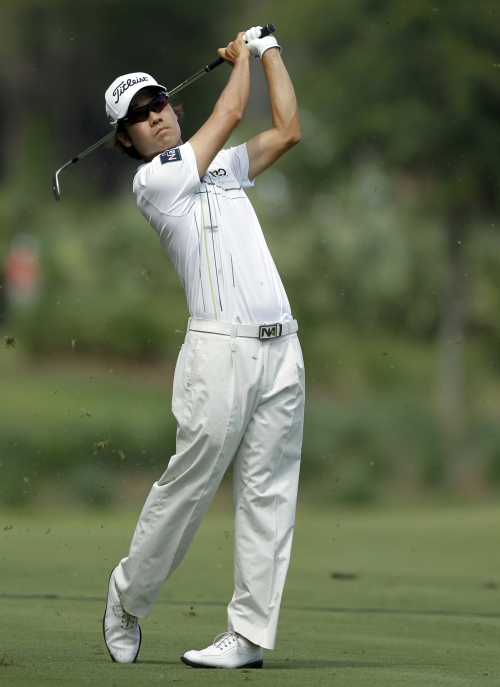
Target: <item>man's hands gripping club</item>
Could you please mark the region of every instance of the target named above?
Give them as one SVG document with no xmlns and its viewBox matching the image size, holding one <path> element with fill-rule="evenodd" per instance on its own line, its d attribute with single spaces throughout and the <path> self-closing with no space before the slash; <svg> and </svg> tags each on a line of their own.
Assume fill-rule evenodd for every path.
<svg viewBox="0 0 500 687">
<path fill-rule="evenodd" d="M 230 42 L 226 48 L 219 48 L 218 51 L 219 56 L 229 64 L 234 67 L 237 59 L 250 59 L 250 52 L 246 43 L 243 39 L 245 32 L 239 32 L 236 37 L 235 41 Z"/>
<path fill-rule="evenodd" d="M 257 27 L 253 27 L 245 32 L 243 39 L 247 45 L 250 52 L 251 56 L 257 59 L 262 59 L 264 52 L 270 48 L 278 47 L 281 55 L 281 46 L 279 46 L 276 39 L 273 35 L 269 35 L 261 37 L 262 27 L 258 26 Z"/>
<path fill-rule="evenodd" d="M 264 52 L 270 48 L 278 47 L 281 55 L 281 46 L 279 46 L 276 39 L 269 31 L 274 31 L 274 26 L 271 24 L 264 28 L 260 26 L 253 27 L 245 32 L 243 32 L 243 42 L 246 43 L 252 57 L 261 59 Z M 237 45 L 239 39 L 242 34 L 239 33 L 235 42 L 230 42 L 227 48 L 220 48 L 218 51 L 219 56 L 231 65 L 234 66 L 235 57 L 240 53 L 241 45 Z"/>
</svg>

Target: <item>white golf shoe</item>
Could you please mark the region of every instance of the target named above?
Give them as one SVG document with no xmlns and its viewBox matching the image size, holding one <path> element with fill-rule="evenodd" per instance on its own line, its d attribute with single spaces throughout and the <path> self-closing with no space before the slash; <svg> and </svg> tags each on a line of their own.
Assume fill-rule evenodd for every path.
<svg viewBox="0 0 500 687">
<path fill-rule="evenodd" d="M 181 658 L 184 663 L 192 667 L 199 668 L 226 668 L 230 669 L 239 668 L 262 668 L 263 664 L 263 649 L 233 631 L 229 631 L 215 638 L 214 643 L 201 651 L 191 650 L 185 653 Z"/>
<path fill-rule="evenodd" d="M 135 663 L 139 652 L 141 641 L 141 632 L 138 622 L 138 618 L 126 612 L 121 603 L 115 586 L 114 569 L 110 576 L 108 590 L 107 604 L 103 620 L 103 632 L 106 645 L 112 660 L 119 663 Z"/>
</svg>

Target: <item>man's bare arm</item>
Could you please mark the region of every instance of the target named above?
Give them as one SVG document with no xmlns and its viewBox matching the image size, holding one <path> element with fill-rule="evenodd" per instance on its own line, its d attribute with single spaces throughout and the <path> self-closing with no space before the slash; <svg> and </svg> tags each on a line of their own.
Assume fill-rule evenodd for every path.
<svg viewBox="0 0 500 687">
<path fill-rule="evenodd" d="M 301 135 L 297 101 L 291 80 L 282 59 L 278 48 L 272 48 L 263 53 L 262 59 L 269 87 L 272 113 L 272 128 L 258 135 L 247 142 L 247 150 L 249 158 L 249 179 L 253 179 L 269 167 L 286 152 L 300 141 Z"/>
<path fill-rule="evenodd" d="M 226 86 L 215 106 L 213 113 L 205 123 L 189 141 L 195 153 L 199 175 L 201 179 L 216 155 L 222 148 L 241 120 L 248 102 L 250 77 L 249 70 L 250 53 L 242 37 L 245 32 L 240 32 L 234 42 L 230 43 L 227 48 L 218 50 L 220 56 L 233 66 L 233 70 Z"/>
</svg>

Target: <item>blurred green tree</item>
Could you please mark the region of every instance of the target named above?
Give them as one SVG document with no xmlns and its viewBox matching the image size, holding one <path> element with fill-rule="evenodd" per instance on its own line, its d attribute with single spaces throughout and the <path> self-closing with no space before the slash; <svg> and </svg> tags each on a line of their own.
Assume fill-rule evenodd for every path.
<svg viewBox="0 0 500 687">
<path fill-rule="evenodd" d="M 449 442 L 448 482 L 457 484 L 473 467 L 473 452 L 468 449 L 463 397 L 462 352 L 467 318 L 497 344 L 498 264 L 491 246 L 499 240 L 495 228 L 473 235 L 478 219 L 491 217 L 498 209 L 500 100 L 497 7 L 491 0 L 478 4 L 460 0 L 427 4 L 409 0 L 403 5 L 393 0 L 318 0 L 235 4 L 222 0 L 211 13 L 200 0 L 193 0 L 188 7 L 151 0 L 94 0 L 78 5 L 57 0 L 19 0 L 0 7 L 0 179 L 0 253 L 19 230 L 37 233 L 51 277 L 31 328 L 33 350 L 65 348 L 75 336 L 83 348 L 142 355 L 163 350 L 164 338 L 185 308 L 183 294 L 135 232 L 142 220 L 131 212 L 133 199 L 126 200 L 135 166 L 101 148 L 62 178 L 63 198 L 71 198 L 71 207 L 55 206 L 49 189 L 53 170 L 107 132 L 102 94 L 117 74 L 139 69 L 151 72 L 168 86 L 176 85 L 215 56 L 217 46 L 226 44 L 238 29 L 273 20 L 302 106 L 303 142 L 258 181 L 255 200 L 299 320 L 303 323 L 305 349 L 345 320 L 361 338 L 377 327 L 440 343 L 438 396 Z M 209 114 L 229 73 L 224 67 L 181 94 L 187 113 L 182 129 L 187 139 Z M 243 140 L 257 131 L 269 113 L 258 64 L 252 66 L 258 90 L 253 89 L 248 118 L 240 133 Z M 473 317 L 463 308 L 470 264 L 473 268 Z M 128 314 L 132 303 L 140 303 L 140 316 L 131 328 Z M 107 316 L 114 303 L 117 315 L 111 326 Z M 82 305 L 82 290 L 92 308 Z"/>
<path fill-rule="evenodd" d="M 279 2 L 266 2 L 266 10 L 294 46 L 285 53 L 293 68 L 296 87 L 304 107 L 315 116 L 315 141 L 296 154 L 290 176 L 294 181 L 294 194 L 301 194 L 303 206 L 320 192 L 327 193 L 363 160 L 375 160 L 379 166 L 402 179 L 401 192 L 410 192 L 425 211 L 442 219 L 446 278 L 441 289 L 441 308 L 436 325 L 439 344 L 438 395 L 442 420 L 449 438 L 448 484 L 456 485 L 469 479 L 474 470 L 474 453 L 468 445 L 463 386 L 462 355 L 465 327 L 463 307 L 468 269 L 464 249 L 471 240 L 472 217 L 493 215 L 499 208 L 500 164 L 500 62 L 498 17 L 500 9 L 493 1 L 443 0 L 430 4 L 410 0 L 402 4 L 396 0 L 346 0 L 334 3 L 322 0 Z M 308 269 L 310 277 L 319 276 L 318 270 Z M 318 253 L 312 257 L 317 265 L 320 261 Z M 319 247 L 322 262 L 326 253 Z"/>
</svg>

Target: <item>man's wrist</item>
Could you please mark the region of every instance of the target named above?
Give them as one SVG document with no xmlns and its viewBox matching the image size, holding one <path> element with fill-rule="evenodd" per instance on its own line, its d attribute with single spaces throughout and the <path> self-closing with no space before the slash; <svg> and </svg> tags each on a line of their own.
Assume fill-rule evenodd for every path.
<svg viewBox="0 0 500 687">
<path fill-rule="evenodd" d="M 263 53 L 262 58 L 264 58 L 264 56 L 268 56 L 281 57 L 281 47 L 278 45 L 274 46 L 272 46 L 267 48 Z"/>
<path fill-rule="evenodd" d="M 236 59 L 235 58 L 234 66 L 241 63 L 243 64 L 247 64 L 249 65 L 251 57 L 249 51 L 248 54 L 242 54 L 238 55 Z"/>
<path fill-rule="evenodd" d="M 269 48 L 263 53 L 262 58 L 263 63 L 268 62 L 281 61 L 281 50 L 279 46 L 274 46 Z"/>
</svg>

